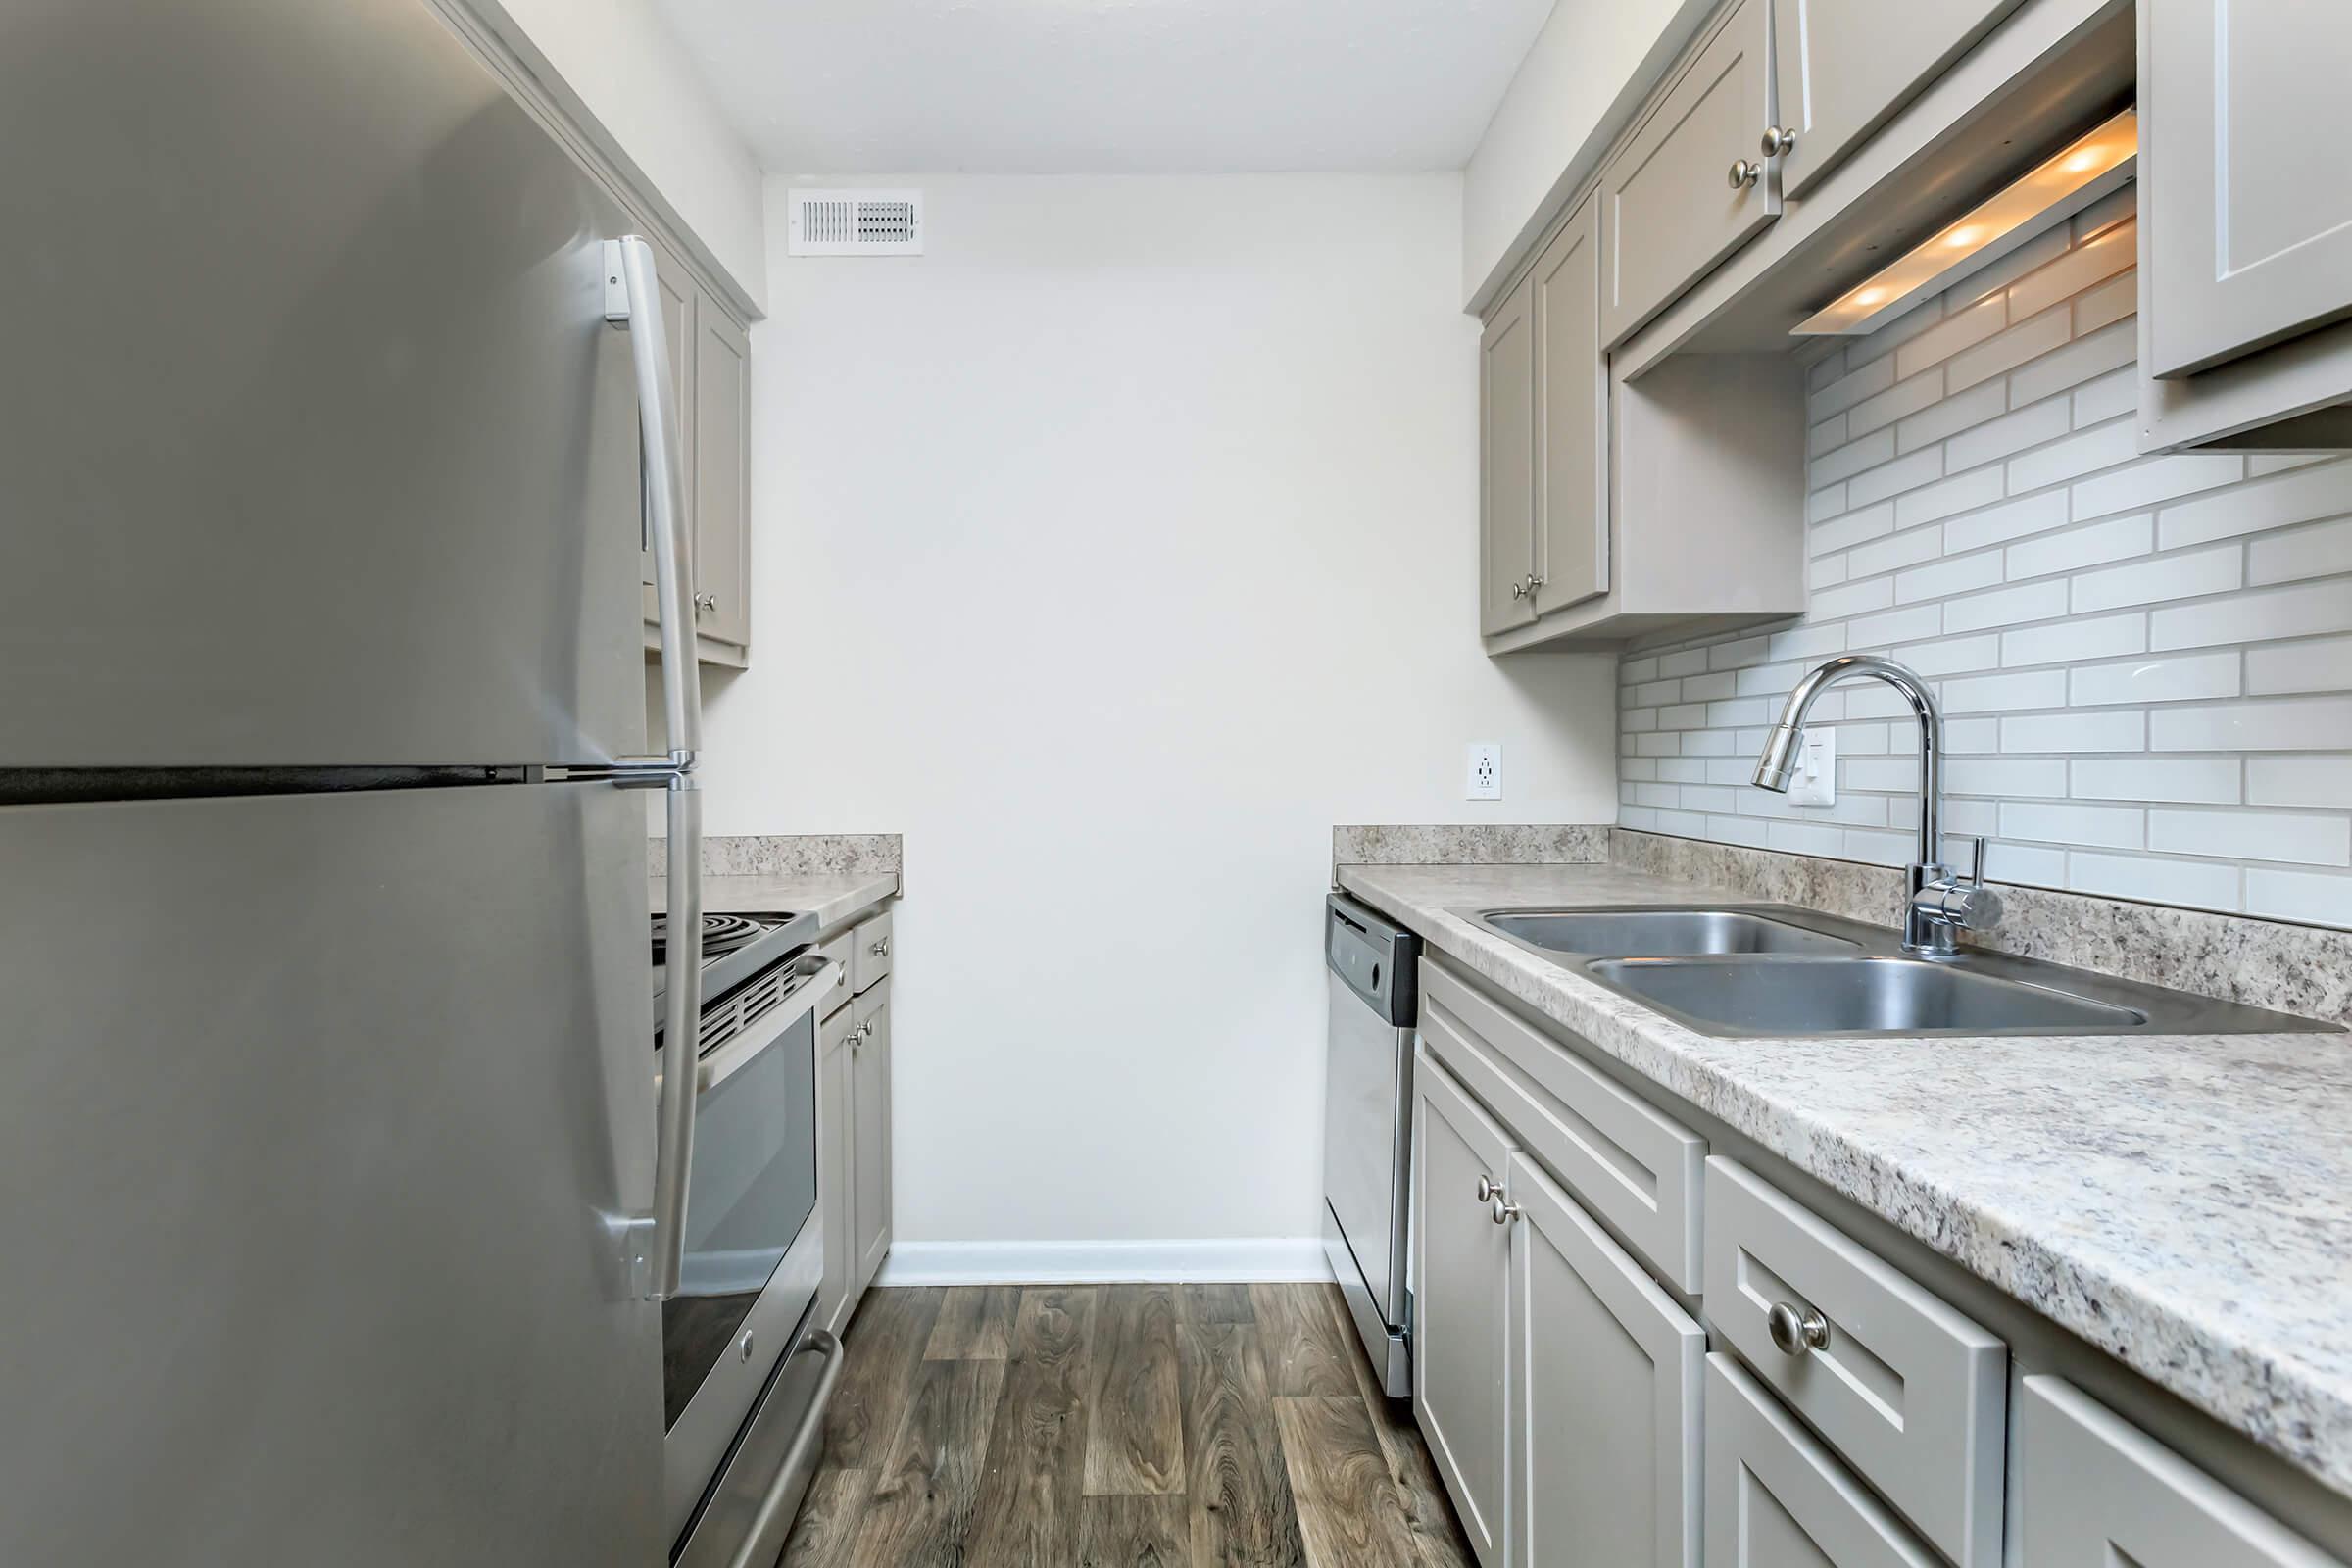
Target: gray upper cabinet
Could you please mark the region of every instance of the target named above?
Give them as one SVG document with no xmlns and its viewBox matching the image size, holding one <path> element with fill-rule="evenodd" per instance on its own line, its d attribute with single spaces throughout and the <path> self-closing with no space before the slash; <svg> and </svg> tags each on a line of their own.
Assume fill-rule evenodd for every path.
<svg viewBox="0 0 2352 1568">
<path fill-rule="evenodd" d="M 1599 202 L 1589 195 L 1539 258 L 1532 275 L 1539 442 L 1534 614 L 1540 616 L 1604 593 L 1608 586 L 1608 370 L 1600 340 Z"/>
<path fill-rule="evenodd" d="M 1534 617 L 1529 579 L 1534 575 L 1536 424 L 1535 341 L 1531 284 L 1521 283 L 1489 320 L 1482 338 L 1480 361 L 1481 431 L 1481 630 L 1491 635 L 1525 623 Z"/>
<path fill-rule="evenodd" d="M 1795 136 L 1780 157 L 1784 197 L 1799 197 L 2020 2 L 2016 0 L 1941 0 L 1936 5 L 1890 5 L 1885 0 L 1775 0 L 1775 70 L 1779 126 Z M 1766 152 L 1759 132 L 1756 155 Z"/>
<path fill-rule="evenodd" d="M 2148 369 L 2159 378 L 2191 374 L 2352 311 L 2352 183 L 2342 179 L 2337 155 L 2352 138 L 2352 95 L 2344 91 L 2347 62 L 2352 62 L 2352 6 L 2270 0 L 2142 0 L 2142 72 L 2151 98 L 2141 117 L 2151 177 L 2159 182 L 2143 219 L 2149 232 Z"/>
<path fill-rule="evenodd" d="M 748 646 L 748 527 L 749 349 L 747 333 L 706 297 L 697 312 L 693 372 L 695 417 L 691 442 L 697 574 L 696 605 L 698 633 L 742 648 Z"/>
<path fill-rule="evenodd" d="M 1412 1242 L 1416 1280 L 1412 1400 L 1415 1416 L 1482 1568 L 1503 1568 L 1504 1546 L 1506 1430 L 1505 1353 L 1509 1280 L 1509 1227 L 1494 1224 L 1489 1206 L 1508 1182 L 1512 1144 L 1500 1128 L 1423 1050 L 1416 1060 Z"/>
<path fill-rule="evenodd" d="M 1511 1242 L 1510 1342 L 1507 1359 L 1510 1411 L 1509 1560 L 1515 1568 L 1594 1563 L 1620 1568 L 1698 1568 L 1700 1545 L 1700 1385 L 1704 1333 L 1591 1216 L 1524 1157 L 1512 1156 L 1507 1190 L 1518 1218 Z"/>
<path fill-rule="evenodd" d="M 1740 0 L 1605 167 L 1599 184 L 1603 245 L 1601 324 L 1603 346 L 1613 348 L 1776 218 L 1782 208 L 1779 180 L 1764 170 L 1759 142 L 1773 120 L 1768 0 Z"/>
<path fill-rule="evenodd" d="M 2059 1378 L 2035 1375 L 2023 1380 L 2016 1484 L 2020 1491 L 2018 1568 L 2108 1568 L 2124 1562 L 2144 1568 L 2342 1568 L 2342 1564 Z"/>
</svg>

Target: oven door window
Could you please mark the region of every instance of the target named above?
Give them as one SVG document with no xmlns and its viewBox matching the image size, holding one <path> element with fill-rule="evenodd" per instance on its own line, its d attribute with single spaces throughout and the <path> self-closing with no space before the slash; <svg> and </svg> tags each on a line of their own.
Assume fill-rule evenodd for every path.
<svg viewBox="0 0 2352 1568">
<path fill-rule="evenodd" d="M 679 1295 L 663 1303 L 665 1423 L 673 1426 L 711 1368 L 729 1351 L 738 1329 L 816 1205 L 813 1024 L 804 1018 L 760 1054 L 700 1096 L 689 1174 L 685 1250 Z"/>
</svg>

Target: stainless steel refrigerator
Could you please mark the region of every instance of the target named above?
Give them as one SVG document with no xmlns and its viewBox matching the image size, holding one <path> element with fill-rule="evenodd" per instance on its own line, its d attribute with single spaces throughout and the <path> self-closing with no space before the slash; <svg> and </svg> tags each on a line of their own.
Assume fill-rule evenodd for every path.
<svg viewBox="0 0 2352 1568">
<path fill-rule="evenodd" d="M 648 252 L 624 216 L 423 0 L 14 0 L 0 12 L 0 1563 L 44 1564 L 651 1564 L 662 1561 L 660 1296 L 673 1264 L 684 1147 L 673 1103 L 658 1115 L 651 1053 L 645 798 L 624 785 L 663 789 L 673 835 L 694 835 L 692 660 L 674 433 Z M 648 529 L 662 566 L 664 734 L 649 746 L 638 562 Z M 672 909 L 694 910 L 692 844 L 673 845 Z M 672 1039 L 697 1015 L 693 984 L 671 983 Z"/>
</svg>

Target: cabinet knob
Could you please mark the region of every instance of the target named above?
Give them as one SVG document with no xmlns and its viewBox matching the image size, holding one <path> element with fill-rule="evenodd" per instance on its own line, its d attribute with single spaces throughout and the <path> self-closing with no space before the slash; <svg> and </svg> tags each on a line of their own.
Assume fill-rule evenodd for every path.
<svg viewBox="0 0 2352 1568">
<path fill-rule="evenodd" d="M 1731 188 L 1737 190 L 1754 186 L 1764 172 L 1763 164 L 1740 159 L 1733 162 L 1729 170 L 1728 183 Z"/>
<path fill-rule="evenodd" d="M 1521 1205 L 1509 1202 L 1498 1193 L 1492 1200 L 1491 1218 L 1498 1226 L 1506 1226 L 1521 1217 L 1523 1210 Z"/>
<path fill-rule="evenodd" d="M 1830 1330 L 1826 1320 L 1817 1310 L 1807 1308 L 1802 1311 L 1789 1302 L 1775 1302 L 1768 1311 L 1768 1330 L 1774 1346 L 1786 1355 L 1800 1356 L 1810 1350 L 1826 1348 L 1830 1342 Z"/>
<path fill-rule="evenodd" d="M 1501 1191 L 1500 1187 L 1493 1182 L 1486 1174 L 1480 1174 L 1477 1186 L 1477 1201 L 1482 1204 L 1488 1203 L 1495 1199 Z"/>
<path fill-rule="evenodd" d="M 1524 579 L 1513 583 L 1510 590 L 1512 599 L 1517 600 L 1525 598 L 1528 590 L 1526 581 Z"/>
<path fill-rule="evenodd" d="M 890 950 L 890 941 L 886 938 L 877 940 L 870 945 L 869 951 L 872 956 L 879 957 L 888 956 Z"/>
<path fill-rule="evenodd" d="M 1777 126 L 1767 126 L 1762 135 L 1761 144 L 1762 155 L 1766 158 L 1783 155 L 1793 150 L 1796 144 L 1796 135 L 1792 129 Z"/>
<path fill-rule="evenodd" d="M 715 611 L 718 603 L 716 595 L 712 593 L 697 593 L 694 597 L 694 603 L 699 610 Z"/>
<path fill-rule="evenodd" d="M 1531 596 L 1538 590 L 1546 585 L 1547 577 L 1538 574 L 1531 574 L 1526 580 L 1528 590 Z"/>
</svg>

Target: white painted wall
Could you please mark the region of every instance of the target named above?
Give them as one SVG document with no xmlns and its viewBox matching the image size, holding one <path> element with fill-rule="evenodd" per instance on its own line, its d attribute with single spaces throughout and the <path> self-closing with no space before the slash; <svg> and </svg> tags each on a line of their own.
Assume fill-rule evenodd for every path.
<svg viewBox="0 0 2352 1568">
<path fill-rule="evenodd" d="M 929 255 L 915 260 L 786 260 L 781 181 L 770 185 L 771 318 L 753 332 L 755 668 L 707 680 L 710 832 L 904 831 L 907 857 L 895 992 L 899 1257 L 920 1257 L 928 1244 L 1311 1237 L 1318 1219 L 1324 985 L 1317 936 L 1335 821 L 1605 821 L 1613 814 L 1613 659 L 1604 654 L 1487 661 L 1476 637 L 1476 324 L 1458 313 L 1458 176 L 873 177 L 926 189 Z M 1506 800 L 1463 801 L 1464 747 L 1474 739 L 1502 743 Z"/>
<path fill-rule="evenodd" d="M 1476 308 L 1500 274 L 1518 262 L 1585 178 L 1673 57 L 1688 43 L 1717 0 L 1560 0 L 1521 65 L 1467 167 L 1464 179 L 1462 295 Z"/>
<path fill-rule="evenodd" d="M 756 303 L 764 308 L 766 273 L 762 175 L 744 138 L 725 120 L 697 67 L 647 0 L 466 0 L 514 45 L 534 48 L 581 100 L 711 254 Z"/>
</svg>

